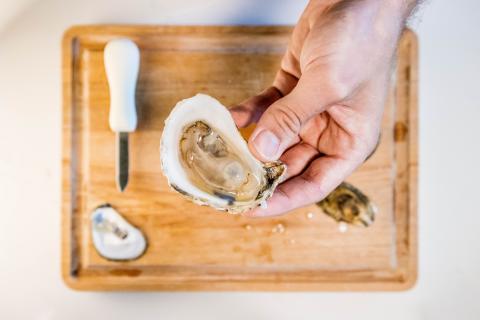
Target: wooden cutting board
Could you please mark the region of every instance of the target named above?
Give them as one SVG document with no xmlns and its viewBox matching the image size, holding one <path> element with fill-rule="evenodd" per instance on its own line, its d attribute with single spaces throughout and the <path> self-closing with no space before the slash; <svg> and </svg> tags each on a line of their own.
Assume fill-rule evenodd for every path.
<svg viewBox="0 0 480 320">
<path fill-rule="evenodd" d="M 195 205 L 170 190 L 160 169 L 159 144 L 165 118 L 177 101 L 201 92 L 214 96 L 226 105 L 232 105 L 260 91 L 271 84 L 292 29 L 288 27 L 104 26 L 75 26 L 65 33 L 63 41 L 63 98 L 62 274 L 69 287 L 82 290 L 405 290 L 415 283 L 417 268 L 416 217 L 417 173 L 417 42 L 413 32 L 406 31 L 400 42 L 395 80 L 390 91 L 383 120 L 381 143 L 374 155 L 347 180 L 370 197 L 379 209 L 375 223 L 369 228 L 349 227 L 346 232 L 340 232 L 337 223 L 313 205 L 276 218 L 252 219 L 223 213 Z M 109 92 L 103 63 L 103 49 L 106 42 L 117 37 L 129 37 L 137 43 L 141 51 L 141 67 L 136 95 L 139 120 L 138 130 L 130 136 L 131 169 L 129 185 L 124 193 L 117 192 L 115 181 L 115 136 L 108 127 Z M 111 262 L 99 256 L 92 245 L 89 217 L 94 208 L 106 202 L 110 203 L 133 224 L 143 230 L 149 242 L 148 251 L 138 260 L 126 262 Z"/>
</svg>

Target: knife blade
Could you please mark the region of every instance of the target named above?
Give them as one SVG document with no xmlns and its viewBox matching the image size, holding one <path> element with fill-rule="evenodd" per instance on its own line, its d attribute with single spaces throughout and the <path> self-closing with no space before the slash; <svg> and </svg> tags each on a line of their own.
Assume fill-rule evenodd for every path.
<svg viewBox="0 0 480 320">
<path fill-rule="evenodd" d="M 128 183 L 129 167 L 129 147 L 128 132 L 120 132 L 116 134 L 117 142 L 116 153 L 117 153 L 116 157 L 117 161 L 116 168 L 116 182 L 118 189 L 122 192 L 124 191 Z"/>
</svg>

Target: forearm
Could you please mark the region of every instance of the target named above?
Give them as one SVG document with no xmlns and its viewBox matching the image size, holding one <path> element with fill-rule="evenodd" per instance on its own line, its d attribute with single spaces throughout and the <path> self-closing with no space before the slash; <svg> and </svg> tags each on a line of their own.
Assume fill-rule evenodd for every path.
<svg viewBox="0 0 480 320">
<path fill-rule="evenodd" d="M 420 3 L 422 1 L 420 0 L 397 0 L 395 1 L 401 2 L 401 6 L 400 10 L 404 13 L 403 14 L 404 21 L 405 23 L 412 14 Z"/>
<path fill-rule="evenodd" d="M 383 9 L 385 14 L 384 18 L 388 19 L 388 17 L 395 19 L 397 19 L 402 29 L 417 6 L 421 0 L 389 0 L 385 1 L 379 0 L 366 0 L 373 4 L 378 3 Z"/>
<path fill-rule="evenodd" d="M 383 43 L 385 56 L 394 53 L 398 40 L 405 26 L 408 19 L 417 5 L 419 1 L 415 0 L 341 0 L 327 8 L 327 15 L 334 19 L 339 19 L 352 20 L 356 30 L 349 31 L 358 39 L 362 38 L 367 39 L 373 44 L 373 42 Z"/>
<path fill-rule="evenodd" d="M 384 21 L 396 22 L 403 28 L 406 22 L 421 0 L 311 0 L 309 7 L 310 6 L 320 6 L 324 8 L 326 15 L 335 18 L 340 18 L 346 15 L 350 12 L 369 10 L 371 12 L 375 12 L 377 17 Z"/>
</svg>

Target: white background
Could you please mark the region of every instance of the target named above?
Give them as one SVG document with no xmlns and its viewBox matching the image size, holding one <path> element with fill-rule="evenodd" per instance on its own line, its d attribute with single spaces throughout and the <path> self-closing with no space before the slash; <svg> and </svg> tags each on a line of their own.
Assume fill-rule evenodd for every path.
<svg viewBox="0 0 480 320">
<path fill-rule="evenodd" d="M 62 282 L 60 275 L 60 176 L 61 114 L 60 43 L 63 31 L 73 24 L 100 23 L 207 24 L 294 24 L 306 1 L 186 0 L 165 1 L 147 0 L 128 1 L 112 0 L 40 0 L 25 6 L 12 6 L 19 13 L 0 23 L 0 319 L 186 319 L 392 319 L 480 319 L 480 203 L 480 142 L 480 2 L 438 0 L 426 3 L 414 25 L 420 37 L 420 90 L 419 279 L 413 290 L 399 293 L 108 293 L 86 293 L 70 291 Z"/>
</svg>

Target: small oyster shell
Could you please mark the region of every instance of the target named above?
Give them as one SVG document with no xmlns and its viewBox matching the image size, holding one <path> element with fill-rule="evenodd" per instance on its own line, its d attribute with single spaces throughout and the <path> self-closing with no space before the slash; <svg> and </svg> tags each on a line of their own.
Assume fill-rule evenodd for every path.
<svg viewBox="0 0 480 320">
<path fill-rule="evenodd" d="M 268 163 L 262 163 L 251 154 L 245 141 L 238 130 L 228 109 L 215 99 L 207 95 L 199 94 L 191 98 L 180 101 L 173 109 L 165 122 L 165 126 L 162 134 L 160 150 L 162 169 L 172 188 L 194 202 L 201 205 L 208 205 L 216 209 L 236 213 L 244 212 L 262 204 L 270 197 L 286 170 L 285 165 L 279 161 Z"/>
<path fill-rule="evenodd" d="M 366 195 L 363 194 L 359 189 L 348 183 L 343 182 L 323 200 L 317 203 L 327 215 L 339 222 L 344 222 L 355 225 L 367 227 L 375 221 L 376 207 L 371 202 Z"/>
<path fill-rule="evenodd" d="M 142 255 L 145 251 L 147 246 L 147 242 L 141 231 L 130 224 L 114 209 L 109 204 L 105 204 L 96 208 L 91 216 L 93 243 L 98 253 L 103 257 L 110 260 L 131 260 L 136 259 Z"/>
</svg>

